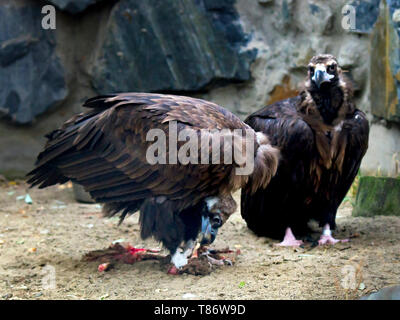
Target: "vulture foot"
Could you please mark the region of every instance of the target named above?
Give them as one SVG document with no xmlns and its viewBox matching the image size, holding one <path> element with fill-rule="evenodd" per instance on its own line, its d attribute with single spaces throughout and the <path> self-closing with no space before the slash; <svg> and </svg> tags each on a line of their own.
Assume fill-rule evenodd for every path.
<svg viewBox="0 0 400 320">
<path fill-rule="evenodd" d="M 318 244 L 319 246 L 326 245 L 334 245 L 340 242 L 344 243 L 349 241 L 349 239 L 336 239 L 331 236 L 333 235 L 321 235 L 320 240 L 319 238 Z"/>
<path fill-rule="evenodd" d="M 287 247 L 299 247 L 305 243 L 301 240 L 297 240 L 294 235 L 291 229 L 292 228 L 287 228 L 285 234 L 283 241 L 279 243 L 275 244 L 276 246 Z"/>
<path fill-rule="evenodd" d="M 323 228 L 323 232 L 318 242 L 319 246 L 326 245 L 326 244 L 330 245 L 334 245 L 340 242 L 347 242 L 350 240 L 348 239 L 343 239 L 341 240 L 333 238 L 329 223 L 328 225 L 327 223 Z"/>
</svg>

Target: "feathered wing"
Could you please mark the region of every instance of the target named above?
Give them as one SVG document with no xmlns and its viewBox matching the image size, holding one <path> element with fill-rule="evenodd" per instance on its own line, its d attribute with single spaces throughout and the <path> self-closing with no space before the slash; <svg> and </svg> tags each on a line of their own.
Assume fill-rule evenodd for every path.
<svg viewBox="0 0 400 320">
<path fill-rule="evenodd" d="M 310 179 L 309 175 L 310 165 L 314 150 L 314 135 L 308 124 L 297 115 L 296 110 L 298 98 L 291 98 L 271 105 L 249 116 L 245 121 L 256 131 L 260 131 L 266 134 L 270 139 L 271 144 L 280 150 L 280 160 L 277 172 L 266 189 L 258 189 L 252 196 L 250 183 L 242 189 L 241 202 L 241 214 L 251 229 L 260 235 L 267 235 L 279 238 L 283 236 L 283 232 L 287 226 L 291 224 L 303 225 L 303 221 L 307 219 L 305 210 L 297 204 L 304 202 L 308 193 L 306 181 Z"/>
<path fill-rule="evenodd" d="M 234 187 L 239 187 L 247 181 L 247 177 L 238 177 L 233 174 L 236 164 L 167 164 L 149 164 L 146 158 L 146 151 L 153 142 L 145 140 L 149 129 L 162 129 L 166 134 L 168 143 L 168 129 L 170 122 L 176 121 L 178 132 L 187 128 L 196 129 L 251 129 L 238 118 L 218 105 L 199 99 L 168 95 L 132 93 L 95 97 L 84 103 L 90 110 L 75 117 L 65 123 L 61 128 L 48 135 L 49 140 L 44 151 L 39 155 L 35 169 L 27 175 L 31 176 L 28 182 L 33 186 L 37 185 L 41 188 L 71 180 L 82 185 L 96 201 L 106 203 L 105 209 L 110 215 L 122 210 L 122 217 L 139 209 L 143 199 L 154 197 L 165 197 L 174 202 L 174 210 L 179 211 L 195 204 L 203 198 L 223 192 L 229 192 Z M 270 179 L 276 165 L 275 149 L 270 151 L 272 159 L 271 167 L 262 178 L 256 178 L 260 186 Z"/>
</svg>

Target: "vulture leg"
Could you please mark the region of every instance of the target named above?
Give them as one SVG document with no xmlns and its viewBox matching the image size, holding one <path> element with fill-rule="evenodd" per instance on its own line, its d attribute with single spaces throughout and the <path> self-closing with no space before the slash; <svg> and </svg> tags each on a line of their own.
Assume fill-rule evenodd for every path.
<svg viewBox="0 0 400 320">
<path fill-rule="evenodd" d="M 190 258 L 194 252 L 196 243 L 196 241 L 191 239 L 187 241 L 186 241 L 182 251 L 180 247 L 178 247 L 173 254 L 171 250 L 171 262 L 174 265 L 168 273 L 174 273 L 176 272 L 183 267 L 188 264 Z"/>
<path fill-rule="evenodd" d="M 196 241 L 194 240 L 188 240 L 185 244 L 184 249 L 184 253 L 187 258 L 191 257 L 193 253 L 196 243 Z"/>
<path fill-rule="evenodd" d="M 171 261 L 177 269 L 179 269 L 186 265 L 188 262 L 187 256 L 186 256 L 185 252 L 180 252 L 180 250 L 178 249 L 172 254 L 171 259 Z"/>
<path fill-rule="evenodd" d="M 348 239 L 343 239 L 341 240 L 333 238 L 331 230 L 329 224 L 326 224 L 323 228 L 323 232 L 318 242 L 319 246 L 327 244 L 334 245 L 337 243 L 342 242 L 347 242 L 350 240 Z"/>
<path fill-rule="evenodd" d="M 297 240 L 294 235 L 290 227 L 288 227 L 285 232 L 285 235 L 283 241 L 277 244 L 275 244 L 276 246 L 293 247 L 298 247 L 302 245 L 303 243 L 303 241 L 301 240 Z"/>
<path fill-rule="evenodd" d="M 188 265 L 189 261 L 189 259 L 194 251 L 195 241 L 191 240 L 190 240 L 185 243 L 184 249 L 181 253 L 181 248 L 180 250 L 179 246 L 173 254 L 171 250 L 171 261 L 172 265 L 167 272 L 168 274 L 177 275 L 179 274 L 180 270 L 184 267 Z"/>
</svg>

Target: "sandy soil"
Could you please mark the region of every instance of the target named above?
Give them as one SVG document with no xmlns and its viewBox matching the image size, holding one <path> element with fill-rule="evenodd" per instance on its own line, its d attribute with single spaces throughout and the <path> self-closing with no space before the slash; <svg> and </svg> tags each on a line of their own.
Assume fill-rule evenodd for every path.
<svg viewBox="0 0 400 320">
<path fill-rule="evenodd" d="M 355 218 L 351 216 L 351 206 L 347 204 L 341 208 L 338 214 L 338 237 L 353 237 L 350 243 L 344 243 L 328 248 L 307 246 L 299 249 L 278 248 L 273 246 L 274 240 L 254 236 L 247 228 L 239 213 L 235 213 L 220 231 L 215 247 L 222 248 L 227 245 L 242 251 L 234 267 L 221 267 L 208 276 L 194 276 L 190 275 L 174 276 L 165 274 L 157 262 L 147 261 L 132 265 L 118 264 L 110 271 L 101 273 L 97 271 L 98 263 L 82 261 L 82 257 L 87 252 L 108 247 L 113 240 L 124 239 L 136 246 L 154 247 L 159 245 L 151 241 L 144 242 L 139 238 L 137 216 L 130 217 L 120 227 L 116 218 L 102 219 L 100 206 L 76 203 L 73 199 L 72 188 L 54 187 L 44 190 L 29 190 L 33 204 L 25 204 L 26 185 L 4 182 L 0 188 L 0 298 L 5 299 L 207 299 L 354 299 L 383 287 L 400 283 L 400 217 Z M 51 281 L 53 273 L 55 281 Z"/>
</svg>

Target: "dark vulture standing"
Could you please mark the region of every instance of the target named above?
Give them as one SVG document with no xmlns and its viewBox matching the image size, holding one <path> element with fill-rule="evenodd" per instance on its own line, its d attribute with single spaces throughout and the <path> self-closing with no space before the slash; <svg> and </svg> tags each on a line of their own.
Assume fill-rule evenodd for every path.
<svg viewBox="0 0 400 320">
<path fill-rule="evenodd" d="M 90 109 L 70 119 L 59 129 L 50 133 L 44 151 L 39 154 L 35 169 L 29 173 L 31 186 L 43 188 L 70 180 L 83 186 L 97 202 L 104 203 L 103 210 L 106 216 L 112 216 L 120 212 L 122 221 L 126 215 L 140 210 L 141 237 L 145 239 L 152 236 L 170 250 L 172 263 L 178 268 L 185 265 L 200 231 L 203 244 L 211 243 L 215 238 L 218 229 L 236 209 L 236 204 L 231 195 L 232 192 L 242 187 L 250 177 L 254 188 L 265 187 L 277 169 L 278 151 L 270 145 L 266 136 L 256 132 L 234 115 L 216 104 L 202 100 L 181 96 L 139 93 L 125 93 L 91 98 L 83 105 Z M 245 162 L 222 158 L 226 148 L 252 152 Z M 200 143 L 194 148 L 182 149 L 188 140 L 186 135 L 194 132 L 196 138 L 208 135 L 209 139 L 205 144 Z M 157 130 L 152 133 L 165 133 L 167 149 L 152 149 L 156 142 L 162 146 L 162 136 L 147 137 L 152 128 Z M 184 163 L 169 158 L 170 154 L 178 151 L 178 156 L 189 156 L 191 161 Z M 238 174 L 236 169 L 245 167 L 250 162 L 254 164 L 252 172 Z M 177 149 L 171 144 L 182 132 L 187 139 L 177 140 Z M 152 150 L 154 156 L 161 160 L 157 163 L 149 159 Z M 215 137 L 220 143 L 219 150 L 214 144 Z M 221 161 L 214 161 L 214 155 L 221 156 Z M 224 138 L 229 135 L 234 138 L 230 142 Z M 229 132 L 221 135 L 223 128 Z M 182 243 L 184 251 L 179 250 Z"/>
<path fill-rule="evenodd" d="M 352 86 L 348 78 L 344 76 L 336 58 L 331 55 L 319 55 L 312 58 L 308 66 L 308 75 L 305 85 L 299 96 L 272 104 L 249 116 L 245 121 L 256 131 L 260 131 L 269 136 L 272 145 L 280 148 L 281 156 L 277 173 L 266 188 L 251 194 L 251 183 L 242 189 L 241 202 L 241 213 L 249 228 L 259 235 L 285 240 L 278 245 L 287 246 L 298 246 L 303 243 L 294 237 L 308 233 L 307 223 L 312 219 L 317 220 L 323 229 L 319 244 L 334 244 L 340 241 L 333 238 L 331 232 L 335 227 L 335 219 L 338 208 L 350 187 L 359 169 L 361 161 L 368 147 L 369 124 L 364 113 L 354 107 Z"/>
</svg>

